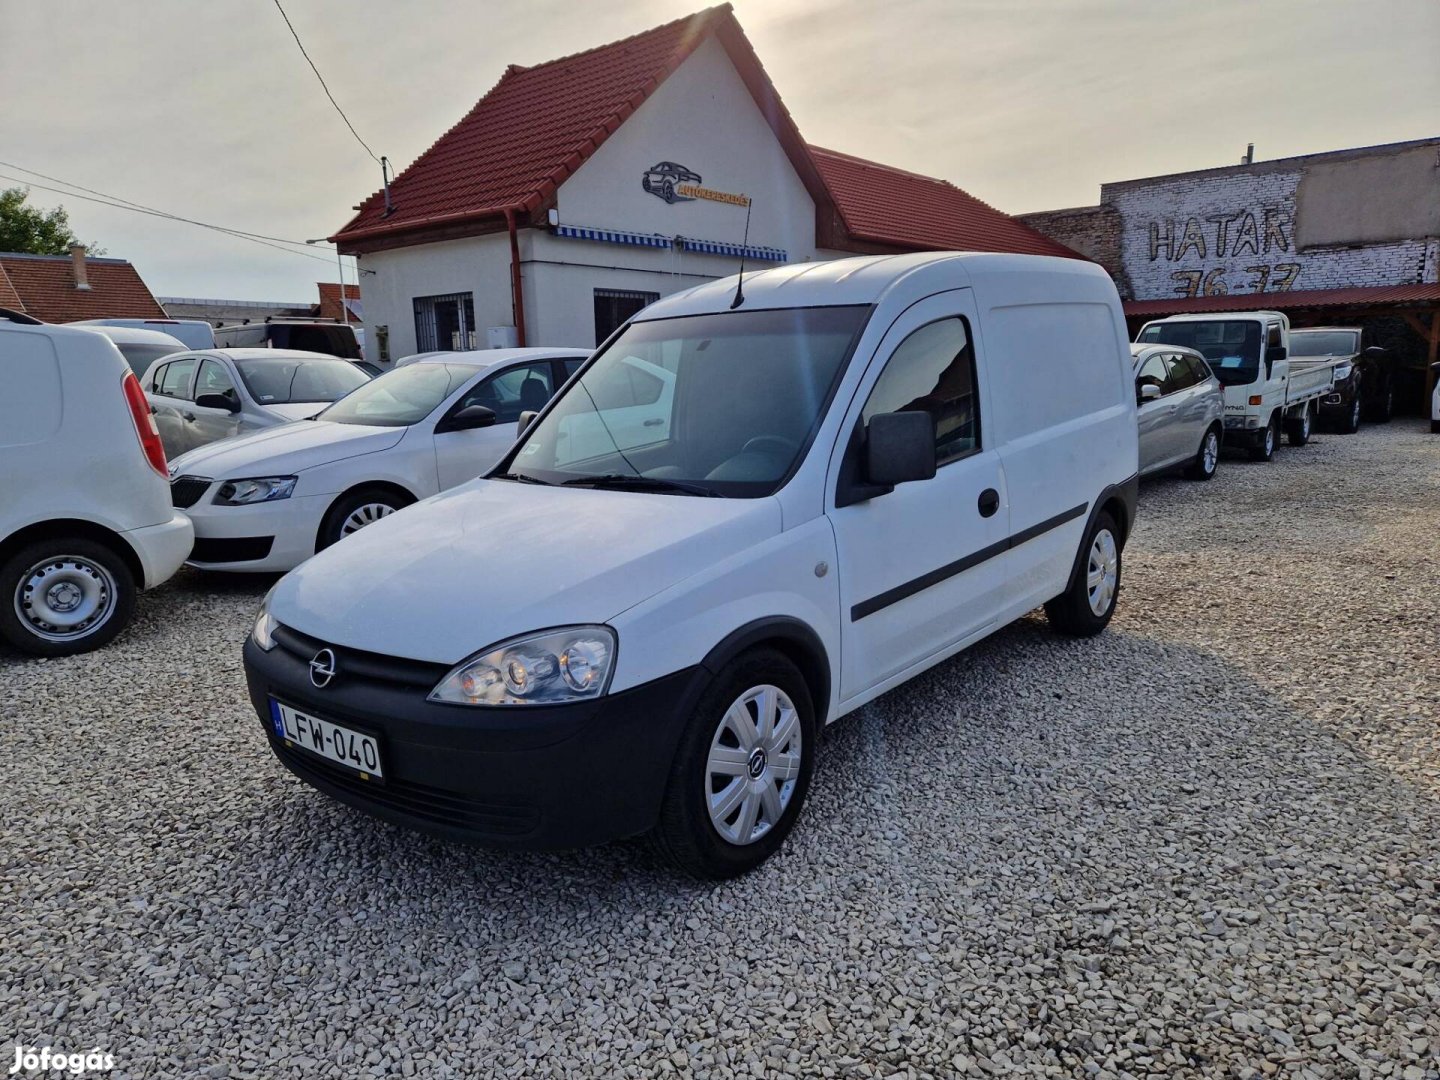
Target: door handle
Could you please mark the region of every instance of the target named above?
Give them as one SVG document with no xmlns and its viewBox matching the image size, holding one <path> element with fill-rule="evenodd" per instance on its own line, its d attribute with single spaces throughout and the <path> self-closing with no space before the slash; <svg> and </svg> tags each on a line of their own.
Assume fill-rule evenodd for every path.
<svg viewBox="0 0 1440 1080">
<path fill-rule="evenodd" d="M 981 492 L 978 498 L 978 509 L 981 516 L 987 518 L 993 516 L 998 510 L 1000 503 L 999 492 L 992 488 L 988 488 Z"/>
</svg>

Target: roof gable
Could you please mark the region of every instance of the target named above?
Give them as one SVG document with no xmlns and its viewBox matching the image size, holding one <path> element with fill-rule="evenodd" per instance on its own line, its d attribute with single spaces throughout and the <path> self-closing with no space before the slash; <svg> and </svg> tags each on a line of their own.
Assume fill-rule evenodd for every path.
<svg viewBox="0 0 1440 1080">
<path fill-rule="evenodd" d="M 1086 258 L 1081 255 L 947 182 L 812 145 L 809 151 L 830 191 L 846 232 L 854 240 L 891 249 L 996 252 Z"/>
<path fill-rule="evenodd" d="M 509 210 L 532 215 L 554 199 L 557 188 L 712 34 L 720 41 L 814 197 L 826 198 L 825 188 L 794 125 L 727 3 L 617 42 L 532 67 L 509 66 L 497 84 L 456 124 L 390 183 L 392 213 L 385 215 L 383 193 L 372 194 L 334 240 L 347 245 L 393 234 L 440 229 L 501 217 Z"/>
<path fill-rule="evenodd" d="M 86 271 L 90 289 L 84 290 L 76 288 L 71 255 L 43 256 L 0 252 L 0 277 L 7 278 L 25 313 L 44 322 L 61 323 L 86 319 L 115 317 L 166 318 L 165 312 L 143 281 L 134 266 L 125 260 L 86 257 Z"/>
</svg>

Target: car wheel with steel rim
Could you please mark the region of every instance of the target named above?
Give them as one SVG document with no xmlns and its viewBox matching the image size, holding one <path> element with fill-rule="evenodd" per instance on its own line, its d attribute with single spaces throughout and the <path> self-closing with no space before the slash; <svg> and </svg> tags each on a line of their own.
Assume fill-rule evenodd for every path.
<svg viewBox="0 0 1440 1080">
<path fill-rule="evenodd" d="M 373 487 L 361 489 L 345 494 L 335 502 L 327 513 L 317 536 L 316 551 L 321 550 L 401 509 L 415 500 L 390 488 Z"/>
<path fill-rule="evenodd" d="M 653 839 L 658 849 L 677 867 L 699 878 L 719 879 L 739 875 L 757 866 L 778 848 L 793 825 L 808 788 L 814 752 L 814 711 L 808 687 L 796 665 L 776 649 L 761 648 L 742 655 L 722 669 L 703 693 L 677 749 Z"/>
<path fill-rule="evenodd" d="M 1279 423 L 1278 414 L 1273 414 L 1265 429 L 1258 445 L 1250 447 L 1250 455 L 1253 460 L 1262 461 L 1270 461 L 1273 457 L 1278 441 L 1278 427 Z"/>
<path fill-rule="evenodd" d="M 1353 400 L 1348 411 L 1341 420 L 1338 426 L 1341 433 L 1348 434 L 1353 434 L 1357 432 L 1360 426 L 1362 417 L 1362 407 L 1358 394 Z"/>
<path fill-rule="evenodd" d="M 1308 443 L 1312 429 L 1312 410 L 1309 404 L 1303 406 L 1300 416 L 1286 421 L 1285 428 L 1288 441 L 1291 446 L 1303 446 Z"/>
<path fill-rule="evenodd" d="M 1196 455 L 1184 473 L 1189 479 L 1205 481 L 1213 478 L 1218 467 L 1220 452 L 1221 436 L 1218 428 L 1212 427 L 1206 431 Z"/>
<path fill-rule="evenodd" d="M 0 569 L 0 594 L 7 600 L 0 612 L 0 636 L 24 651 L 43 656 L 63 656 L 95 649 L 111 640 L 127 624 L 136 598 L 134 576 L 126 562 L 111 548 L 91 539 L 72 537 L 36 542 L 15 552 Z"/>
<path fill-rule="evenodd" d="M 1066 591 L 1045 605 L 1046 616 L 1057 631 L 1072 636 L 1092 636 L 1103 630 L 1113 615 L 1121 584 L 1123 537 L 1111 513 L 1103 511 L 1096 515 L 1087 531 L 1078 562 Z"/>
</svg>

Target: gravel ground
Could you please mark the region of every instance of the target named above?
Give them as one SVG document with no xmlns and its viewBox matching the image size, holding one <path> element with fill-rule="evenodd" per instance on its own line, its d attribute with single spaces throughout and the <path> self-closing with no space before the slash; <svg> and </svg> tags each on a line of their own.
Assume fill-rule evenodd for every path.
<svg viewBox="0 0 1440 1080">
<path fill-rule="evenodd" d="M 137 625 L 101 654 L 42 663 L 0 653 L 0 753 L 8 783 L 0 809 L 0 1038 L 114 1054 L 117 1076 L 981 1076 L 1440 1077 L 1440 566 L 1440 441 L 1409 420 L 1280 452 L 1272 466 L 1227 459 L 1210 485 L 1165 479 L 1145 484 L 1116 621 L 1094 642 L 1058 640 L 1035 615 L 837 724 L 822 745 L 810 805 L 786 850 L 750 878 L 711 888 L 675 879 L 635 843 L 560 856 L 492 854 L 421 838 L 342 808 L 290 778 L 271 758 L 240 689 L 239 644 L 266 583 L 182 576 L 143 602 Z"/>
</svg>

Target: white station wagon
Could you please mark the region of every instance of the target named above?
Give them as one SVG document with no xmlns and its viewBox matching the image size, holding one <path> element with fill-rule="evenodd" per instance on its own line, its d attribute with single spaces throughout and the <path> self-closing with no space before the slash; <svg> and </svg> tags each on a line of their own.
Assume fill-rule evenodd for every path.
<svg viewBox="0 0 1440 1080">
<path fill-rule="evenodd" d="M 1134 516 L 1138 461 L 1135 391 L 1121 307 L 1111 280 L 1091 262 L 1014 255 L 926 253 L 785 266 L 699 286 L 649 306 L 590 359 L 489 474 L 370 526 L 291 571 L 266 598 L 244 651 L 250 698 L 283 765 L 321 791 L 384 818 L 445 836 L 549 849 L 649 832 L 680 868 L 702 877 L 726 877 L 752 868 L 778 848 L 798 817 L 812 775 L 818 730 L 1042 604 L 1058 631 L 1091 636 L 1107 626 L 1120 588 L 1122 550 Z M 636 378 L 659 369 L 671 380 Z"/>
</svg>

